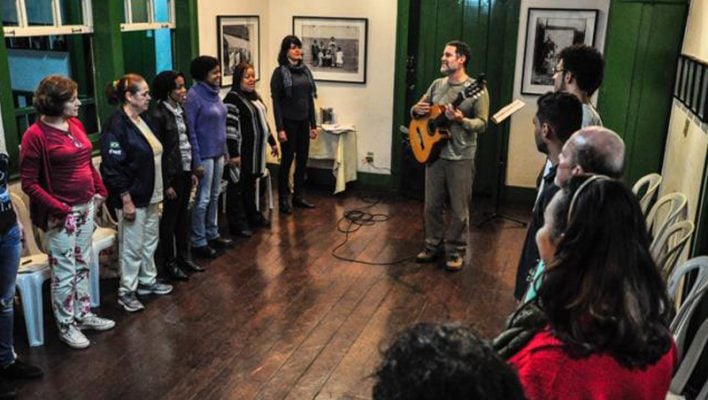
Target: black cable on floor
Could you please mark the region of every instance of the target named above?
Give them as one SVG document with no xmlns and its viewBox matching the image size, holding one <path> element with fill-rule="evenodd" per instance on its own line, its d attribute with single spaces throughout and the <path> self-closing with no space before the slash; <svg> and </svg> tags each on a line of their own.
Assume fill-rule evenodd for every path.
<svg viewBox="0 0 708 400">
<path fill-rule="evenodd" d="M 371 226 L 381 222 L 385 222 L 391 218 L 388 214 L 376 213 L 371 213 L 367 211 L 378 204 L 382 200 L 378 197 L 361 195 L 359 199 L 368 204 L 365 206 L 350 210 L 346 210 L 341 218 L 337 222 L 337 230 L 345 235 L 344 240 L 333 249 L 331 253 L 333 257 L 339 260 L 369 265 L 385 266 L 398 264 L 413 260 L 416 257 L 410 256 L 398 260 L 387 262 L 374 262 L 355 259 L 337 255 L 336 251 L 342 247 L 348 242 L 350 234 L 356 232 L 364 226 Z"/>
</svg>

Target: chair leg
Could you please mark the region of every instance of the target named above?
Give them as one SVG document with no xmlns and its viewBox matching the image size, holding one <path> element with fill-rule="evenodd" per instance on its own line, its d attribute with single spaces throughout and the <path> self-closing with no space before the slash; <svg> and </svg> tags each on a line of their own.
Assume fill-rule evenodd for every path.
<svg viewBox="0 0 708 400">
<path fill-rule="evenodd" d="M 44 342 L 43 317 L 42 285 L 44 281 L 43 273 L 37 272 L 33 273 L 19 275 L 17 279 L 17 287 L 20 293 L 28 338 L 29 345 L 32 347 L 42 346 Z"/>
<path fill-rule="evenodd" d="M 89 273 L 89 291 L 90 301 L 91 307 L 100 307 L 100 271 L 99 254 L 94 247 L 92 248 L 91 259 L 89 265 L 90 270 Z"/>
<path fill-rule="evenodd" d="M 271 177 L 269 173 L 266 177 L 266 189 L 268 198 L 268 202 L 269 210 L 273 210 L 273 201 L 272 186 Z"/>
<path fill-rule="evenodd" d="M 260 212 L 260 180 L 263 179 L 262 177 L 255 180 L 255 200 L 256 210 Z"/>
</svg>

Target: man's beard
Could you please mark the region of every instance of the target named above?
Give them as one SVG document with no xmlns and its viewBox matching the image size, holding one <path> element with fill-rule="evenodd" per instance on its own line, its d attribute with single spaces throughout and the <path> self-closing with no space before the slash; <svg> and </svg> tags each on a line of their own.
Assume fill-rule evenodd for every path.
<svg viewBox="0 0 708 400">
<path fill-rule="evenodd" d="M 454 69 L 450 68 L 448 64 L 441 64 L 440 71 L 440 73 L 447 76 L 452 75 L 455 71 Z"/>
</svg>

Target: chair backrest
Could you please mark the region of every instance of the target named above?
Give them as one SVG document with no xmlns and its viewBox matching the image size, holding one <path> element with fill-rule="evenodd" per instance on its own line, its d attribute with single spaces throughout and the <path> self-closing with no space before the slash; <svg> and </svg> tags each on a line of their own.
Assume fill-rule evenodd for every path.
<svg viewBox="0 0 708 400">
<path fill-rule="evenodd" d="M 94 222 L 95 226 L 103 227 L 106 228 L 117 229 L 118 223 L 111 214 L 105 202 L 104 202 L 99 211 L 98 209 L 95 217 Z"/>
<path fill-rule="evenodd" d="M 691 237 L 694 230 L 694 224 L 690 221 L 684 220 L 675 223 L 668 228 L 663 230 L 660 235 L 652 241 L 650 251 L 655 262 L 662 272 L 663 276 L 667 278 L 670 276 L 680 255 Z"/>
<path fill-rule="evenodd" d="M 24 235 L 25 245 L 22 252 L 23 256 L 30 255 L 43 254 L 36 241 L 33 231 L 33 225 L 31 221 L 28 209 L 25 202 L 23 200 L 20 195 L 10 192 L 10 197 L 20 221 L 24 228 Z"/>
<path fill-rule="evenodd" d="M 680 362 L 671 384 L 671 392 L 675 394 L 681 394 L 685 388 L 705 347 L 708 336 L 708 320 L 703 322 L 687 350 L 686 336 L 695 311 L 699 308 L 703 298 L 708 291 L 708 256 L 700 256 L 688 260 L 674 271 L 669 278 L 667 288 L 669 296 L 675 300 L 681 287 L 682 280 L 689 273 L 695 272 L 695 278 L 670 326 L 675 338 L 680 355 Z M 701 391 L 702 393 L 708 390 L 708 382 Z"/>
<path fill-rule="evenodd" d="M 655 199 L 658 193 L 658 191 L 663 179 L 660 174 L 652 173 L 639 179 L 632 188 L 633 193 L 638 196 L 642 212 L 646 217 L 650 207 L 650 206 Z"/>
<path fill-rule="evenodd" d="M 664 195 L 654 204 L 646 218 L 647 229 L 653 240 L 659 237 L 663 231 L 676 222 L 687 218 L 687 198 L 683 193 L 675 192 Z"/>
</svg>

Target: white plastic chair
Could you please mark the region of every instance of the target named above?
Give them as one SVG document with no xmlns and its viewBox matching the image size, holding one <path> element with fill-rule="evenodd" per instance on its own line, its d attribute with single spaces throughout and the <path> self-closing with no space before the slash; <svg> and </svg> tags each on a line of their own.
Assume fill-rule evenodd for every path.
<svg viewBox="0 0 708 400">
<path fill-rule="evenodd" d="M 266 186 L 266 193 L 268 205 L 268 209 L 271 210 L 273 209 L 273 202 L 272 185 L 270 171 L 266 168 L 262 176 L 257 179 L 256 178 L 255 197 L 256 210 L 260 211 L 260 184 L 261 180 L 265 180 Z"/>
<path fill-rule="evenodd" d="M 655 239 L 652 243 L 650 249 L 652 257 L 665 278 L 668 278 L 671 274 L 679 257 L 683 251 L 691 236 L 694 230 L 694 224 L 690 221 L 684 220 L 675 223 L 668 228 L 663 230 L 660 236 Z"/>
<path fill-rule="evenodd" d="M 687 218 L 687 199 L 685 195 L 678 192 L 663 195 L 652 207 L 646 218 L 647 229 L 653 240 L 661 236 L 662 231 L 677 222 Z"/>
<path fill-rule="evenodd" d="M 651 173 L 639 179 L 635 184 L 631 190 L 639 197 L 639 201 L 643 215 L 646 216 L 652 203 L 656 198 L 660 186 L 662 182 L 662 178 L 661 175 L 655 173 Z"/>
<path fill-rule="evenodd" d="M 700 306 L 702 299 L 708 291 L 708 256 L 700 256 L 689 260 L 674 271 L 669 278 L 667 289 L 670 297 L 675 300 L 681 287 L 681 282 L 686 275 L 692 272 L 696 272 L 695 279 L 693 283 L 670 326 L 675 338 L 679 352 L 679 366 L 675 373 L 670 386 L 670 394 L 681 395 L 685 389 L 690 378 L 708 342 L 708 320 L 703 321 L 687 350 L 686 335 L 696 309 Z M 706 382 L 696 398 L 703 399 L 708 398 L 708 382 Z"/>
<path fill-rule="evenodd" d="M 100 307 L 100 260 L 99 256 L 102 251 L 115 245 L 117 240 L 117 222 L 113 220 L 108 211 L 107 207 L 103 204 L 99 219 L 97 216 L 94 222 L 94 230 L 92 236 L 92 250 L 91 259 L 89 265 L 90 270 L 89 275 L 89 292 L 91 307 Z"/>
<path fill-rule="evenodd" d="M 51 277 L 47 254 L 41 252 L 32 233 L 32 225 L 27 207 L 25 203 L 20 196 L 14 193 L 10 193 L 11 200 L 18 216 L 25 229 L 25 244 L 16 281 L 16 287 L 20 294 L 27 331 L 29 346 L 34 347 L 43 345 L 44 341 L 43 310 L 42 287 L 44 282 Z"/>
</svg>

